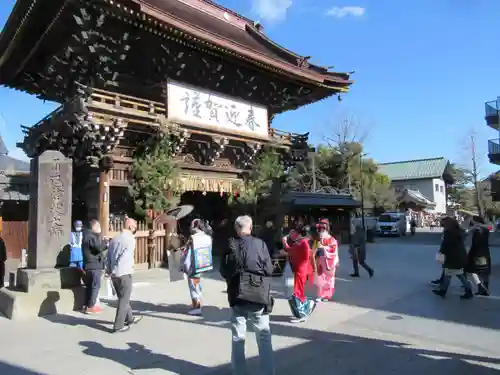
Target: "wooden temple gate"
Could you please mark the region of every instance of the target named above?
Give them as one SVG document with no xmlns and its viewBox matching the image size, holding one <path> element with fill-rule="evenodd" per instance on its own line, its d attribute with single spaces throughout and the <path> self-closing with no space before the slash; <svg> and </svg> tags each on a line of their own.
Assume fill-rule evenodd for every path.
<svg viewBox="0 0 500 375">
<path fill-rule="evenodd" d="M 251 170 L 253 162 L 264 147 L 271 147 L 289 164 L 304 158 L 309 134 L 300 135 L 276 130 L 269 126 L 277 114 L 346 92 L 352 83 L 348 73 L 339 73 L 309 62 L 310 57 L 300 56 L 280 46 L 265 35 L 260 24 L 207 0 L 52 0 L 48 2 L 18 1 L 0 37 L 0 84 L 36 95 L 42 99 L 62 103 L 58 109 L 33 126 L 23 128 L 26 137 L 19 145 L 29 157 L 36 157 L 47 150 L 57 150 L 74 160 L 73 197 L 80 201 L 73 205 L 75 218 L 84 219 L 99 217 L 106 235 L 112 234 L 116 227 L 110 216 L 122 215 L 126 209 L 126 190 L 130 183 L 130 170 L 139 148 L 152 137 L 169 136 L 175 143 L 174 157 L 182 171 L 177 186 L 179 191 L 199 190 L 232 193 L 240 186 L 242 177 Z M 161 229 L 155 228 L 154 236 L 143 228 L 137 234 L 137 263 L 144 263 L 147 244 L 156 246 L 151 263 L 159 262 L 168 243 Z"/>
</svg>

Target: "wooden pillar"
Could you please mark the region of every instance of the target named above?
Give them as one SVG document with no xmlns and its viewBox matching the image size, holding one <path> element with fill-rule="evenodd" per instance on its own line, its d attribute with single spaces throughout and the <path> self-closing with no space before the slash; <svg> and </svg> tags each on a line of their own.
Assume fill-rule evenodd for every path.
<svg viewBox="0 0 500 375">
<path fill-rule="evenodd" d="M 101 225 L 102 229 L 102 236 L 109 236 L 109 204 L 110 199 L 109 174 L 109 170 L 105 169 L 100 171 L 99 178 L 99 221 Z"/>
</svg>

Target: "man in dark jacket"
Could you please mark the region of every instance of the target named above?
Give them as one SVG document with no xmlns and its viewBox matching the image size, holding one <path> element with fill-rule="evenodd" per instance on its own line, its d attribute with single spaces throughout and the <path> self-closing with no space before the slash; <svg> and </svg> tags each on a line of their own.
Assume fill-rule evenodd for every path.
<svg viewBox="0 0 500 375">
<path fill-rule="evenodd" d="M 98 306 L 96 304 L 101 285 L 101 281 L 105 263 L 105 255 L 104 253 L 107 247 L 106 242 L 101 235 L 101 228 L 100 223 L 96 220 L 92 220 L 90 223 L 90 230 L 87 230 L 84 234 L 82 245 L 83 251 L 85 275 L 86 293 L 86 312 L 90 314 L 99 313 L 103 310 Z"/>
<path fill-rule="evenodd" d="M 7 251 L 5 243 L 2 237 L 0 235 L 0 289 L 4 287 L 6 269 L 5 264 L 7 260 Z"/>
<path fill-rule="evenodd" d="M 239 298 L 240 284 L 240 279 L 243 272 L 271 278 L 273 270 L 272 261 L 265 243 L 261 240 L 251 235 L 253 224 L 252 219 L 248 216 L 239 216 L 235 222 L 235 227 L 238 237 L 230 239 L 230 243 L 223 257 L 221 267 L 221 274 L 226 279 L 228 298 L 232 311 L 232 362 L 233 374 L 241 374 L 246 373 L 245 342 L 247 327 L 247 321 L 251 322 L 259 344 L 259 353 L 262 370 L 261 375 L 274 375 L 274 362 L 270 326 L 269 311 L 270 307 L 266 305 L 250 302 Z"/>
</svg>

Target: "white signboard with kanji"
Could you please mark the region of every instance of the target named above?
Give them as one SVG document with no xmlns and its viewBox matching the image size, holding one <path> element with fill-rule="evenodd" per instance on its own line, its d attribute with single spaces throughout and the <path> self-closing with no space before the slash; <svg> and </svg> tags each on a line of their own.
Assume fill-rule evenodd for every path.
<svg viewBox="0 0 500 375">
<path fill-rule="evenodd" d="M 208 127 L 213 129 L 235 134 L 242 133 L 255 137 L 262 138 L 268 138 L 269 134 L 268 113 L 265 107 L 249 103 L 239 100 L 231 99 L 220 94 L 216 94 L 171 81 L 168 81 L 168 120 L 204 128 Z"/>
</svg>

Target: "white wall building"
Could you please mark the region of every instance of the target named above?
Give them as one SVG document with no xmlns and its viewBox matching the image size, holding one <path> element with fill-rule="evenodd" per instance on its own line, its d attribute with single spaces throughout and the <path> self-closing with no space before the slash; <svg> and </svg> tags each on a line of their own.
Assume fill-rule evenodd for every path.
<svg viewBox="0 0 500 375">
<path fill-rule="evenodd" d="M 445 158 L 439 158 L 423 159 L 379 164 L 379 171 L 389 177 L 391 181 L 391 185 L 394 189 L 400 201 L 411 202 L 425 208 L 426 211 L 435 213 L 446 214 L 447 210 L 447 203 L 446 182 L 451 179 L 447 172 L 449 161 Z"/>
</svg>

